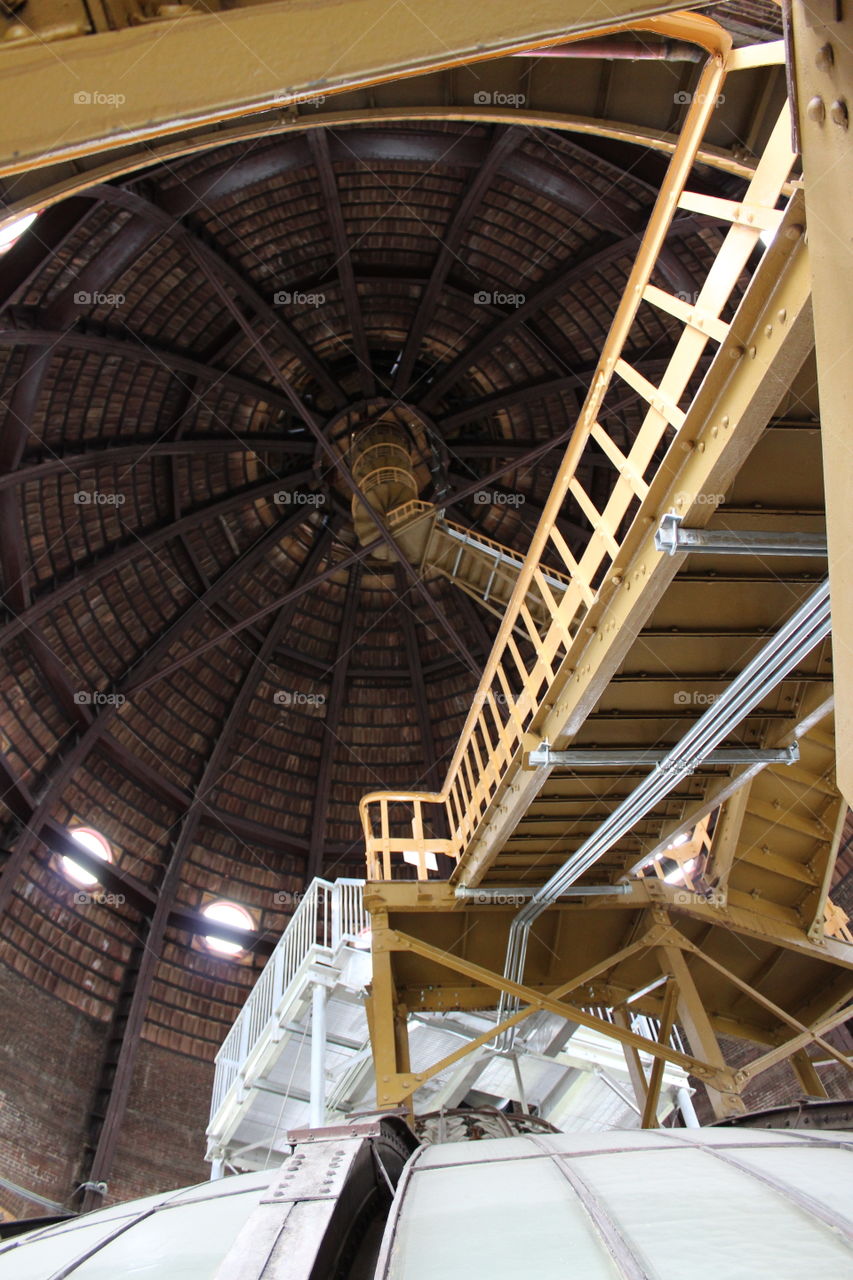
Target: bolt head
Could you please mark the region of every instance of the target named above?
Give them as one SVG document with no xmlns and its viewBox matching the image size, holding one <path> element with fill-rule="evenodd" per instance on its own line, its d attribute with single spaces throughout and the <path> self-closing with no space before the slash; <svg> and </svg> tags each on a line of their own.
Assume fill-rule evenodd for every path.
<svg viewBox="0 0 853 1280">
<path fill-rule="evenodd" d="M 825 43 L 818 51 L 815 57 L 815 61 L 818 68 L 823 71 L 827 71 L 831 69 L 834 63 L 834 53 L 831 43 Z"/>
<path fill-rule="evenodd" d="M 838 99 L 831 104 L 830 111 L 830 117 L 835 124 L 843 129 L 847 130 L 849 126 L 849 113 L 846 101 L 842 99 Z"/>
<path fill-rule="evenodd" d="M 825 105 L 822 98 L 817 94 L 808 103 L 806 109 L 806 113 L 809 119 L 818 124 L 822 124 L 825 118 L 826 112 Z"/>
</svg>

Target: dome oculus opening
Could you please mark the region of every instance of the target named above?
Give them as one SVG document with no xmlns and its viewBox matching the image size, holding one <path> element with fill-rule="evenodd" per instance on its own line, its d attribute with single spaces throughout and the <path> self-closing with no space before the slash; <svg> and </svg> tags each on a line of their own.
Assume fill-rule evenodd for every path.
<svg viewBox="0 0 853 1280">
<path fill-rule="evenodd" d="M 254 930 L 254 923 L 248 912 L 242 907 L 235 903 L 224 901 L 209 903 L 201 913 L 210 920 L 239 929 Z M 204 941 L 209 950 L 220 956 L 233 957 L 240 955 L 246 950 L 241 944 L 211 935 L 204 935 Z"/>
<path fill-rule="evenodd" d="M 107 863 L 111 863 L 113 859 L 112 850 L 107 840 L 98 832 L 93 829 L 84 827 L 73 829 L 69 833 L 73 840 L 89 853 Z M 90 888 L 99 884 L 99 878 L 91 871 L 71 856 L 64 854 L 60 856 L 60 864 L 65 875 L 76 885 L 82 888 Z"/>
</svg>

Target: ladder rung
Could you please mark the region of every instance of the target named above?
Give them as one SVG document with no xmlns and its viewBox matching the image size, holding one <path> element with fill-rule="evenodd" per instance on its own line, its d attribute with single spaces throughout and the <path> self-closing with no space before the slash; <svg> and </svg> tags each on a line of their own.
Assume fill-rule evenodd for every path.
<svg viewBox="0 0 853 1280">
<path fill-rule="evenodd" d="M 623 359 L 618 359 L 614 372 L 619 376 L 649 403 L 650 407 L 656 411 L 674 428 L 679 429 L 684 421 L 685 415 L 669 397 L 663 393 Z"/>
<path fill-rule="evenodd" d="M 684 191 L 679 199 L 678 204 L 680 208 L 700 214 L 704 214 L 736 224 L 746 226 L 757 231 L 767 229 L 776 230 L 781 222 L 784 212 L 758 204 L 734 201 L 718 197 L 704 195 L 696 192 Z"/>
<path fill-rule="evenodd" d="M 610 557 L 614 559 L 618 556 L 619 548 L 611 531 L 605 527 L 602 515 L 594 505 L 577 478 L 570 480 L 569 489 L 604 545 Z"/>
<path fill-rule="evenodd" d="M 632 465 L 627 457 L 609 436 L 600 423 L 595 423 L 591 430 L 591 436 L 598 444 L 617 470 L 630 484 L 637 497 L 643 500 L 648 492 L 648 486 Z"/>
<path fill-rule="evenodd" d="M 726 67 L 727 73 L 738 70 L 763 66 L 785 64 L 785 40 L 780 40 L 742 47 L 731 51 L 726 61 Z"/>
<path fill-rule="evenodd" d="M 643 297 L 648 302 L 719 343 L 724 342 L 730 326 L 703 308 L 672 295 L 650 284 L 644 290 Z"/>
</svg>

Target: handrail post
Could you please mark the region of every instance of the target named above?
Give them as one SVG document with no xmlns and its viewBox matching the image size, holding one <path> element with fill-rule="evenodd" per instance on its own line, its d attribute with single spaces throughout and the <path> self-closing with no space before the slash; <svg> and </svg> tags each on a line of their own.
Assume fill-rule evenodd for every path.
<svg viewBox="0 0 853 1280">
<path fill-rule="evenodd" d="M 342 934 L 342 920 L 341 897 L 342 886 L 336 882 L 332 885 L 330 893 L 331 903 L 331 937 L 330 944 L 333 952 L 337 950 L 341 944 Z"/>
</svg>

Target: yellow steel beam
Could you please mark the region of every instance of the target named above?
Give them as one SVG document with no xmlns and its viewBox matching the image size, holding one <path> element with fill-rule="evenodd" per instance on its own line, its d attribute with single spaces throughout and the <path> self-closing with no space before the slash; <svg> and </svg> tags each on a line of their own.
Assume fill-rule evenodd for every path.
<svg viewBox="0 0 853 1280">
<path fill-rule="evenodd" d="M 849 500 L 853 485 L 853 444 L 850 426 L 853 397 L 850 374 L 851 340 L 853 333 L 853 214 L 850 203 L 850 174 L 853 167 L 853 142 L 849 118 L 853 108 L 853 11 L 835 0 L 798 0 L 792 5 L 794 65 L 798 126 L 803 162 L 815 309 L 814 321 L 821 419 L 833 627 L 833 644 L 838 748 L 836 780 L 849 805 L 853 800 L 853 596 L 849 588 L 853 559 L 853 509 Z"/>
<path fill-rule="evenodd" d="M 1 49 L 7 100 L 21 106 L 0 116 L 0 175 L 21 172 L 60 160 L 70 160 L 236 119 L 356 88 L 546 46 L 576 34 L 612 30 L 632 14 L 662 13 L 677 8 L 675 0 L 640 5 L 634 0 L 541 0 L 520 7 L 514 0 L 490 0 L 487 18 L 478 6 L 460 6 L 457 0 L 420 0 L 416 6 L 381 0 L 280 0 L 211 14 L 183 8 L 176 18 L 114 31 Z M 638 18 L 632 25 L 700 43 L 712 49 L 728 39 L 712 21 L 687 14 L 664 18 Z"/>
<path fill-rule="evenodd" d="M 641 1128 L 658 1128 L 657 1108 L 663 1076 L 663 1059 L 655 1058 L 652 1064 L 641 1120 Z M 671 979 L 667 982 L 658 1038 L 659 1043 L 667 1043 L 672 1032 L 677 1004 L 678 990 L 676 982 Z"/>
<path fill-rule="evenodd" d="M 853 1070 L 850 1058 L 797 1019 L 748 983 L 743 980 L 681 935 L 675 940 L 678 947 L 695 955 L 706 964 L 714 969 L 756 1002 L 771 1012 L 783 1023 L 803 1034 L 811 1034 L 813 1040 L 817 1043 L 833 1058 L 849 1070 Z"/>
<path fill-rule="evenodd" d="M 793 198 L 782 229 L 762 261 L 750 290 L 737 312 L 729 334 L 689 410 L 680 437 L 682 463 L 667 457 L 651 484 L 646 505 L 651 511 L 681 510 L 696 527 L 706 523 L 714 506 L 695 502 L 707 493 L 724 491 L 775 411 L 793 370 L 801 366 L 812 344 L 809 265 L 803 235 L 802 202 Z M 576 733 L 674 576 L 683 557 L 670 557 L 654 546 L 655 521 L 651 517 L 645 529 L 634 532 L 632 558 L 620 568 L 616 589 L 602 590 L 600 601 L 590 610 L 584 626 L 584 645 L 566 655 L 564 688 L 550 697 L 534 729 L 542 739 L 558 745 Z M 509 776 L 455 873 L 464 885 L 479 884 L 518 820 L 544 784 L 544 771 L 524 773 L 519 769 Z"/>
<path fill-rule="evenodd" d="M 778 1062 L 790 1057 L 796 1052 L 850 1018 L 851 1011 L 849 1005 L 839 1009 L 823 1018 L 812 1028 L 785 1042 L 757 1059 L 746 1067 L 737 1070 L 734 1075 L 738 1086 L 743 1086 L 750 1080 Z"/>
<path fill-rule="evenodd" d="M 666 945 L 661 948 L 661 960 L 673 977 L 677 986 L 679 1019 L 685 1030 L 690 1047 L 694 1053 L 701 1053 L 704 1060 L 721 1070 L 726 1066 L 709 1017 L 700 997 L 685 956 L 678 945 Z M 729 1115 L 745 1113 L 746 1108 L 742 1100 L 733 1089 L 719 1089 L 706 1080 L 709 1099 L 716 1116 L 721 1119 Z"/>
<path fill-rule="evenodd" d="M 805 1049 L 801 1049 L 794 1052 L 791 1056 L 791 1065 L 805 1096 L 828 1099 L 828 1093 L 819 1076 L 812 1060 Z"/>
<path fill-rule="evenodd" d="M 634 1046 L 623 1043 L 622 1047 L 626 1065 L 633 1089 L 639 1113 L 643 1112 L 648 1094 L 648 1083 L 639 1052 Z M 615 1025 L 625 1030 L 631 1030 L 630 1017 L 624 1005 L 614 1005 L 613 1010 L 613 1018 Z M 655 1064 L 660 1060 L 654 1059 Z"/>
<path fill-rule="evenodd" d="M 582 1009 L 567 1003 L 561 997 L 562 987 L 555 988 L 555 993 L 541 994 L 481 966 L 407 934 L 391 929 L 381 931 L 380 944 L 383 948 L 416 954 L 439 967 L 463 974 L 481 984 L 517 997 L 529 1006 L 530 1011 L 547 1010 L 654 1056 L 660 1056 L 706 1081 L 713 1080 L 728 1088 L 733 1087 L 733 1075 L 724 1063 L 709 1063 L 616 1026 Z"/>
</svg>

